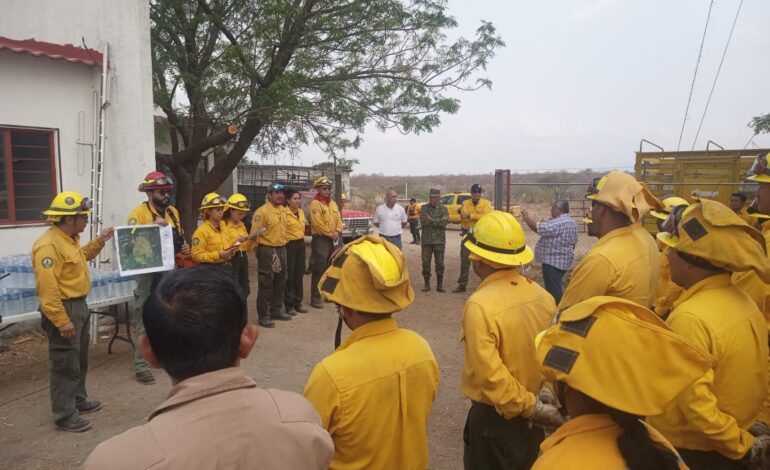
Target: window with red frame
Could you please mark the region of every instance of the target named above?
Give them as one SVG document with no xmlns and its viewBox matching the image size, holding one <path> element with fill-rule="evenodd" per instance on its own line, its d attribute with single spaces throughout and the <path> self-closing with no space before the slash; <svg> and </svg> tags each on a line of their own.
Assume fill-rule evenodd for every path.
<svg viewBox="0 0 770 470">
<path fill-rule="evenodd" d="M 56 182 L 54 148 L 54 132 L 19 128 L 0 128 L 0 225 L 34 223 L 42 221 L 41 211 L 46 210 L 56 193 Z"/>
</svg>

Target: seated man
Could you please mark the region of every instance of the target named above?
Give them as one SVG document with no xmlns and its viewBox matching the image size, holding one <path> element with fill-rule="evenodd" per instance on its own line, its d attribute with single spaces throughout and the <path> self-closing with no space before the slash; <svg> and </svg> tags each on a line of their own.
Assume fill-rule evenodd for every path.
<svg viewBox="0 0 770 470">
<path fill-rule="evenodd" d="M 139 338 L 139 347 L 150 366 L 164 369 L 172 379 L 173 386 L 166 401 L 152 412 L 147 423 L 133 428 L 98 445 L 86 461 L 85 469 L 214 469 L 218 468 L 303 469 L 327 469 L 334 453 L 331 437 L 320 425 L 320 419 L 310 403 L 298 394 L 279 390 L 258 388 L 254 380 L 245 376 L 237 365 L 250 354 L 258 335 L 257 326 L 247 323 L 247 309 L 238 286 L 227 272 L 209 267 L 196 267 L 172 272 L 159 284 L 144 306 L 143 317 L 146 334 Z"/>
</svg>

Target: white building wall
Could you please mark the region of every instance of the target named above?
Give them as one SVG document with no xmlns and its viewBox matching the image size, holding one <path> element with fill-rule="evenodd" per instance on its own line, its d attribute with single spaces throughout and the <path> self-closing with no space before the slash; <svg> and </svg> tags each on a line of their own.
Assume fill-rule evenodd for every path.
<svg viewBox="0 0 770 470">
<path fill-rule="evenodd" d="M 2 13 L 0 17 L 0 35 L 19 40 L 30 39 L 60 44 L 82 45 L 82 37 L 89 48 L 102 51 L 105 43 L 109 43 L 110 77 L 105 150 L 103 200 L 103 219 L 105 226 L 123 224 L 129 211 L 145 197 L 135 190 L 144 176 L 155 168 L 149 18 L 149 0 L 2 0 Z M 87 148 L 77 146 L 78 112 L 85 112 L 85 139 L 96 141 L 98 136 L 93 135 L 94 122 L 99 119 L 93 108 L 93 91 L 99 91 L 101 67 L 0 51 L 0 124 L 58 129 L 60 146 L 57 172 L 63 184 L 63 189 L 90 193 L 90 154 Z M 0 226 L 0 255 L 28 252 L 34 239 L 44 230 L 43 226 L 14 228 Z"/>
</svg>

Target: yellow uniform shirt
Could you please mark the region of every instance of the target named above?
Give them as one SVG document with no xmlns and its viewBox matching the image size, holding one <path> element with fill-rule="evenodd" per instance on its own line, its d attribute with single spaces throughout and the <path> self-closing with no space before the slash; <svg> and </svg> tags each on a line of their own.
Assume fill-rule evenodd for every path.
<svg viewBox="0 0 770 470">
<path fill-rule="evenodd" d="M 335 201 L 331 200 L 328 205 L 314 198 L 310 205 L 310 218 L 311 234 L 332 237 L 334 232 L 342 233 L 343 227 L 340 212 Z"/>
<path fill-rule="evenodd" d="M 192 238 L 191 255 L 193 259 L 196 263 L 223 263 L 226 261 L 220 257 L 220 251 L 224 251 L 232 245 L 231 241 L 226 230 L 221 230 L 222 223 L 215 225 L 207 218 L 195 231 Z"/>
<path fill-rule="evenodd" d="M 765 317 L 770 330 L 770 286 L 760 279 L 754 271 L 747 271 L 733 273 L 732 280 L 733 284 L 745 291 L 752 299 Z M 762 223 L 761 231 L 765 239 L 767 253 L 770 254 L 770 221 Z"/>
<path fill-rule="evenodd" d="M 614 422 L 610 416 L 605 414 L 586 414 L 572 419 L 560 427 L 540 444 L 541 453 L 531 470 L 548 470 L 559 469 L 582 470 L 626 470 L 628 467 L 621 453 L 617 443 L 617 438 L 622 430 L 618 424 Z M 649 425 L 645 425 L 652 439 L 669 449 L 676 455 L 676 452 L 670 443 L 656 430 Z M 684 470 L 688 468 L 684 462 L 679 457 L 679 469 Z"/>
<path fill-rule="evenodd" d="M 471 217 L 467 219 L 461 219 L 461 227 L 466 230 L 475 225 L 479 218 L 493 210 L 492 206 L 489 200 L 482 198 L 474 205 L 472 199 L 468 199 L 463 202 L 460 209 L 460 215 L 467 214 Z"/>
<path fill-rule="evenodd" d="M 758 219 L 752 215 L 748 212 L 746 207 L 742 207 L 741 210 L 736 213 L 740 218 L 753 227 L 756 223 Z"/>
<path fill-rule="evenodd" d="M 419 220 L 420 216 L 421 208 L 418 204 L 414 203 L 416 204 L 410 204 L 407 211 L 408 217 L 408 219 L 415 220 Z"/>
<path fill-rule="evenodd" d="M 236 223 L 231 220 L 223 220 L 220 225 L 225 230 L 228 240 L 228 247 L 233 245 L 238 239 L 238 237 L 248 237 L 248 233 L 245 224 L 241 221 Z M 247 252 L 256 249 L 258 244 L 256 239 L 241 242 L 239 249 L 242 252 Z"/>
<path fill-rule="evenodd" d="M 634 223 L 628 226 L 616 229 L 601 237 L 577 266 L 559 304 L 560 311 L 591 297 L 604 295 L 618 297 L 635 302 L 646 307 L 654 306 L 655 290 L 659 277 L 659 254 L 654 238 L 639 224 Z"/>
<path fill-rule="evenodd" d="M 274 247 L 281 247 L 286 245 L 288 241 L 287 234 L 286 207 L 279 205 L 274 205 L 270 201 L 258 208 L 254 215 L 252 225 L 252 232 L 261 228 L 266 228 L 265 232 L 259 235 L 259 245 Z"/>
<path fill-rule="evenodd" d="M 656 291 L 656 297 L 654 305 L 655 311 L 659 316 L 663 316 L 669 312 L 672 308 L 674 303 L 683 292 L 683 288 L 674 283 L 671 279 L 670 266 L 669 268 L 668 253 L 670 247 L 659 242 L 658 245 L 661 250 L 659 256 L 660 264 L 659 262 L 660 270 Z"/>
<path fill-rule="evenodd" d="M 427 341 L 412 331 L 399 329 L 395 320 L 386 319 L 367 323 L 355 329 L 342 343 L 339 348 L 315 367 L 305 387 L 305 395 L 319 413 L 322 423 L 333 439 L 335 450 L 329 469 L 406 470 L 422 470 L 428 468 L 428 448 L 426 426 L 436 394 L 439 380 L 438 365 Z"/>
<path fill-rule="evenodd" d="M 287 232 L 287 239 L 290 241 L 304 239 L 306 223 L 305 215 L 303 210 L 299 208 L 296 215 L 288 208 L 286 210 Z"/>
<path fill-rule="evenodd" d="M 156 218 L 163 218 L 174 228 L 178 229 L 182 232 L 179 221 L 180 221 L 179 215 L 177 209 L 172 206 L 168 207 L 163 217 L 160 216 L 156 208 L 148 202 L 143 202 L 134 208 L 129 214 L 127 218 L 127 225 L 147 225 L 154 224 Z"/>
<path fill-rule="evenodd" d="M 689 340 L 713 361 L 713 368 L 676 398 L 665 414 L 647 419 L 676 447 L 695 450 L 716 451 L 733 460 L 741 459 L 751 447 L 755 439 L 745 430 L 753 424 L 761 403 L 768 393 L 768 336 L 763 316 L 745 293 L 731 284 L 729 274 L 719 274 L 702 280 L 684 292 L 676 302 L 667 322 L 673 331 Z"/>
<path fill-rule="evenodd" d="M 552 295 L 514 269 L 497 271 L 483 280 L 474 294 L 468 299 L 463 312 L 461 338 L 464 344 L 465 357 L 461 380 L 462 393 L 471 400 L 493 406 L 502 417 L 509 419 L 520 415 L 527 417 L 532 415 L 536 401 L 535 395 L 545 380 L 541 373 L 535 355 L 534 337 L 549 327 L 556 312 L 556 307 Z"/>
<path fill-rule="evenodd" d="M 71 237 L 56 226 L 51 226 L 34 244 L 32 250 L 32 264 L 36 282 L 36 291 L 40 302 L 42 313 L 57 327 L 61 327 L 70 321 L 63 304 L 62 300 L 84 297 L 90 292 L 91 284 L 87 261 L 95 258 L 104 246 L 103 242 L 98 239 L 93 240 L 81 247 L 79 243 L 79 236 Z"/>
</svg>

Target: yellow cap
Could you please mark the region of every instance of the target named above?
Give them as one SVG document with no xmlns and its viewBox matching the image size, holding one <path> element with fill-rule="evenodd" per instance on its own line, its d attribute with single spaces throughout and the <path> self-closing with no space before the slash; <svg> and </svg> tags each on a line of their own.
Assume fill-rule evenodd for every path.
<svg viewBox="0 0 770 470">
<path fill-rule="evenodd" d="M 657 233 L 657 239 L 676 250 L 705 260 L 717 267 L 733 272 L 741 272 L 754 270 L 763 281 L 770 282 L 770 267 L 765 250 L 765 241 L 761 233 L 749 225 L 723 204 L 709 199 L 696 199 L 696 203 L 686 207 L 680 206 L 675 208 L 663 224 L 664 232 Z"/>
<path fill-rule="evenodd" d="M 79 215 L 91 213 L 92 205 L 91 201 L 77 192 L 71 191 L 64 191 L 55 196 L 49 208 L 41 213 L 49 217 L 53 221 L 48 223 L 59 221 L 49 216 Z"/>
<path fill-rule="evenodd" d="M 764 183 L 770 183 L 770 168 L 768 168 L 768 154 L 759 154 L 756 158 L 748 172 L 749 176 L 746 178 L 749 180 Z"/>
<path fill-rule="evenodd" d="M 472 229 L 463 239 L 464 246 L 472 253 L 483 259 L 509 267 L 522 265 L 531 262 L 534 256 L 533 252 L 526 244 L 526 238 L 520 225 L 512 214 L 495 210 L 481 217 Z"/>
<path fill-rule="evenodd" d="M 332 183 L 330 179 L 326 176 L 321 176 L 314 181 L 314 187 L 324 186 L 328 186 L 331 187 Z"/>
<path fill-rule="evenodd" d="M 609 296 L 598 296 L 579 303 L 561 312 L 558 323 L 536 337 L 536 357 L 544 376 L 551 381 L 560 381 L 610 407 L 639 416 L 652 416 L 662 414 L 677 395 L 699 378 L 711 367 L 711 360 L 690 343 L 675 333 L 653 312 L 631 301 Z"/>
<path fill-rule="evenodd" d="M 589 187 L 587 198 L 608 206 L 616 211 L 624 214 L 633 222 L 639 221 L 650 209 L 662 206 L 661 201 L 654 196 L 646 185 L 635 180 L 633 176 L 625 172 L 615 170 L 602 177 L 594 180 Z"/>
<path fill-rule="evenodd" d="M 363 313 L 386 314 L 402 310 L 413 302 L 414 294 L 409 281 L 409 275 L 404 254 L 394 245 L 381 238 L 372 235 L 358 238 L 340 249 L 333 257 L 330 265 L 319 281 L 318 288 L 325 299 Z"/>
<path fill-rule="evenodd" d="M 650 215 L 656 218 L 661 220 L 665 220 L 671 212 L 673 207 L 681 205 L 688 206 L 689 202 L 682 198 L 674 196 L 666 198 L 662 200 L 662 209 L 650 210 Z"/>
<path fill-rule="evenodd" d="M 201 205 L 199 209 L 201 211 L 212 208 L 224 208 L 227 204 L 227 200 L 222 197 L 217 193 L 212 192 L 207 194 L 202 200 Z"/>
<path fill-rule="evenodd" d="M 250 205 L 248 199 L 244 195 L 239 193 L 235 193 L 227 199 L 226 208 L 236 210 L 242 211 L 246 212 L 250 210 Z"/>
</svg>

